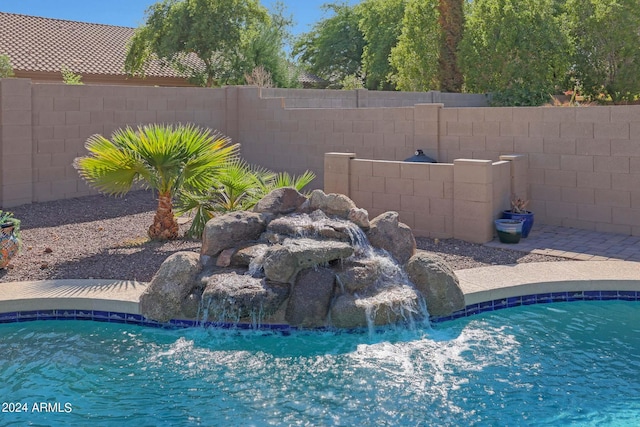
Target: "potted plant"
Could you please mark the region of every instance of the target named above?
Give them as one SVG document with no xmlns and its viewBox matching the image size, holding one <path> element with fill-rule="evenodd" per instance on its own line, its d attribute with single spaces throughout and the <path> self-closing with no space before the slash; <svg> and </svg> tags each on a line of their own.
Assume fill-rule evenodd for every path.
<svg viewBox="0 0 640 427">
<path fill-rule="evenodd" d="M 505 243 L 518 243 L 523 235 L 523 226 L 524 222 L 519 219 L 498 219 L 494 221 L 496 229 L 500 242 Z"/>
<path fill-rule="evenodd" d="M 20 220 L 14 218 L 13 213 L 7 212 L 0 210 L 0 268 L 5 268 L 13 257 L 18 253 L 21 244 L 20 225 Z"/>
<path fill-rule="evenodd" d="M 522 233 L 522 237 L 527 238 L 534 224 L 534 213 L 526 209 L 530 201 L 518 197 L 514 195 L 511 201 L 511 209 L 503 211 L 502 216 L 503 219 L 514 219 L 523 221 Z"/>
</svg>

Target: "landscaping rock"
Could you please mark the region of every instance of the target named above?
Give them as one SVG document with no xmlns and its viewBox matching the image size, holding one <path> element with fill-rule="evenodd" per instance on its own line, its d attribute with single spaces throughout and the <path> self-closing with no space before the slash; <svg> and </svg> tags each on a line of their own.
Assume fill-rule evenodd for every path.
<svg viewBox="0 0 640 427">
<path fill-rule="evenodd" d="M 418 302 L 419 297 L 416 290 L 409 286 L 399 284 L 392 286 L 387 286 L 380 288 L 371 288 L 365 293 L 361 295 L 344 294 L 338 297 L 331 308 L 331 325 L 340 328 L 355 328 L 366 327 L 370 325 L 383 325 L 414 320 L 419 317 Z"/>
<path fill-rule="evenodd" d="M 222 250 L 238 246 L 238 245 L 258 239 L 265 230 L 267 225 L 267 215 L 259 213 L 243 211 L 238 211 L 222 215 L 209 220 L 205 226 L 201 254 L 207 256 L 217 256 Z"/>
<path fill-rule="evenodd" d="M 311 193 L 310 200 L 310 208 L 313 210 L 320 209 L 328 215 L 335 215 L 346 219 L 351 209 L 358 208 L 353 201 L 345 195 L 333 193 L 326 194 L 321 190 L 315 190 Z"/>
<path fill-rule="evenodd" d="M 380 265 L 374 260 L 359 260 L 348 264 L 336 272 L 336 276 L 337 280 L 344 292 L 351 293 L 356 293 L 374 284 L 380 278 Z"/>
<path fill-rule="evenodd" d="M 232 272 L 217 274 L 203 278 L 203 283 L 206 287 L 202 295 L 203 306 L 208 309 L 208 321 L 235 322 L 245 319 L 258 320 L 263 317 L 275 313 L 289 295 L 289 286 L 285 284 L 276 284 L 268 282 L 263 278 L 257 278 Z"/>
<path fill-rule="evenodd" d="M 326 324 L 326 317 L 328 313 L 334 290 L 335 282 L 335 274 L 331 269 L 325 268 L 312 268 L 301 271 L 298 275 L 292 290 L 287 307 L 285 318 L 290 325 L 308 328 L 321 327 Z"/>
<path fill-rule="evenodd" d="M 285 239 L 281 245 L 269 249 L 264 260 L 264 270 L 266 277 L 272 280 L 280 282 L 290 282 L 297 272 L 305 268 L 313 267 L 327 263 L 336 260 L 345 259 L 353 254 L 353 248 L 348 243 L 329 240 L 320 240 L 301 238 L 299 239 Z"/>
<path fill-rule="evenodd" d="M 401 265 L 405 264 L 416 252 L 416 241 L 410 228 L 405 224 L 399 222 L 398 218 L 399 216 L 397 212 L 389 211 L 378 216 L 370 221 L 370 228 L 366 234 L 372 246 L 385 250 L 391 254 L 396 260 Z"/>
<path fill-rule="evenodd" d="M 447 316 L 465 307 L 464 295 L 459 285 L 459 280 L 453 271 L 446 263 L 443 259 L 435 255 L 423 252 L 419 252 L 410 259 L 405 267 L 410 280 L 423 295 L 426 301 L 429 314 L 433 316 Z"/>
<path fill-rule="evenodd" d="M 255 206 L 253 210 L 260 213 L 265 212 L 275 214 L 287 214 L 295 211 L 307 201 L 306 197 L 293 188 L 287 187 L 283 188 L 279 188 L 272 191 L 260 200 Z"/>
<path fill-rule="evenodd" d="M 165 260 L 140 298 L 140 311 L 146 317 L 161 322 L 165 322 L 171 319 L 179 317 L 182 312 L 182 302 L 198 284 L 197 277 L 202 269 L 198 254 L 193 252 L 177 252 Z"/>
</svg>

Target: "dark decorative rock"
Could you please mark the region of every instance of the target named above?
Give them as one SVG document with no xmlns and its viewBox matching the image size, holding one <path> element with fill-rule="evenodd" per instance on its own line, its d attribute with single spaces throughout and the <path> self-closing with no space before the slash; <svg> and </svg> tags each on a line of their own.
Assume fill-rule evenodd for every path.
<svg viewBox="0 0 640 427">
<path fill-rule="evenodd" d="M 231 265 L 241 267 L 248 267 L 254 262 L 258 259 L 262 258 L 266 252 L 269 246 L 266 244 L 259 243 L 246 246 L 239 249 L 232 255 L 231 260 Z"/>
<path fill-rule="evenodd" d="M 310 206 L 311 210 L 320 209 L 328 215 L 335 215 L 346 219 L 351 209 L 358 208 L 353 201 L 345 195 L 333 193 L 326 194 L 321 190 L 315 190 L 311 193 L 310 200 Z"/>
<path fill-rule="evenodd" d="M 410 228 L 405 224 L 399 222 L 397 212 L 389 211 L 378 216 L 370 221 L 370 228 L 366 234 L 372 246 L 385 250 L 391 254 L 400 265 L 405 264 L 416 252 L 416 241 Z"/>
<path fill-rule="evenodd" d="M 274 314 L 290 294 L 288 285 L 269 283 L 264 279 L 254 278 L 247 275 L 241 275 L 234 272 L 213 275 L 204 278 L 203 281 L 206 286 L 202 296 L 203 304 L 208 310 L 208 320 L 219 321 L 238 321 L 242 319 Z"/>
<path fill-rule="evenodd" d="M 297 278 L 289 299 L 285 318 L 289 324 L 294 326 L 311 328 L 324 326 L 325 324 L 328 311 L 333 294 L 335 282 L 335 276 L 332 270 L 325 268 L 317 268 L 315 269 L 306 269 L 300 272 Z"/>
<path fill-rule="evenodd" d="M 277 246 L 269 250 L 264 260 L 264 270 L 266 277 L 272 280 L 280 282 L 290 282 L 294 277 L 297 272 L 303 269 L 320 265 L 336 260 L 345 259 L 353 254 L 353 249 L 348 243 L 329 240 L 318 240 L 302 238 L 298 239 L 285 239 L 282 245 Z"/>
<path fill-rule="evenodd" d="M 419 252 L 410 259 L 406 266 L 406 270 L 409 278 L 420 292 L 424 295 L 426 301 L 429 314 L 435 316 L 446 316 L 465 307 L 464 295 L 459 285 L 459 280 L 453 271 L 446 263 L 443 259 L 435 255 Z"/>
<path fill-rule="evenodd" d="M 207 256 L 216 256 L 224 249 L 235 247 L 241 244 L 259 239 L 261 233 L 265 231 L 267 223 L 267 216 L 259 213 L 243 211 L 238 211 L 215 217 L 207 222 L 203 235 L 203 241 L 201 254 Z"/>
<path fill-rule="evenodd" d="M 287 214 L 296 211 L 307 199 L 306 197 L 293 188 L 286 187 L 273 190 L 257 203 L 254 208 L 254 212 L 266 212 L 276 214 Z"/>
<path fill-rule="evenodd" d="M 419 296 L 415 289 L 407 285 L 397 285 L 378 288 L 371 288 L 361 295 L 344 294 L 338 297 L 331 308 L 331 325 L 340 328 L 357 328 L 369 326 L 369 318 L 373 325 L 383 325 L 409 321 L 413 318 L 419 317 L 418 302 Z"/>
<path fill-rule="evenodd" d="M 345 292 L 352 293 L 358 292 L 374 284 L 378 279 L 380 275 L 380 266 L 375 260 L 360 260 L 346 265 L 336 273 L 337 280 Z"/>
<path fill-rule="evenodd" d="M 183 300 L 187 297 L 198 284 L 197 277 L 202 269 L 198 254 L 193 252 L 177 252 L 165 260 L 140 298 L 140 304 L 141 312 L 148 318 L 161 322 L 165 322 L 171 319 L 181 317 Z"/>
</svg>

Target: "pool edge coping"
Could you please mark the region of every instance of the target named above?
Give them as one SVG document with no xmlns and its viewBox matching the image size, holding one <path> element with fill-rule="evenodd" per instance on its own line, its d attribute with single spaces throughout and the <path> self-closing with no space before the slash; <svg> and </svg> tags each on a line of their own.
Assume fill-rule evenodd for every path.
<svg viewBox="0 0 640 427">
<path fill-rule="evenodd" d="M 640 262 L 617 261 L 568 261 L 532 263 L 483 267 L 456 271 L 465 299 L 465 308 L 448 316 L 431 317 L 432 322 L 437 323 L 490 311 L 524 305 L 571 301 L 613 300 L 640 301 Z M 145 318 L 140 314 L 139 299 L 149 283 L 123 280 L 93 279 L 70 279 L 0 283 L 0 290 L 4 290 L 0 296 L 0 324 L 32 320 L 55 320 L 70 319 L 139 324 L 160 327 L 194 327 L 198 322 L 175 319 L 163 324 Z M 267 329 L 297 329 L 286 325 L 260 325 Z M 220 324 L 224 328 L 230 325 Z"/>
</svg>

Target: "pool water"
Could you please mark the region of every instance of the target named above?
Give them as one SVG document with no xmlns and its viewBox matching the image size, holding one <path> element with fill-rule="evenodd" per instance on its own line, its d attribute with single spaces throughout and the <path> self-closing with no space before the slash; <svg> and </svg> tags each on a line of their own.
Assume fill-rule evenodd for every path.
<svg viewBox="0 0 640 427">
<path fill-rule="evenodd" d="M 514 308 L 457 320 L 417 330 L 391 329 L 371 335 L 366 333 L 294 332 L 285 335 L 272 332 L 213 330 L 167 330 L 125 325 L 76 321 L 43 321 L 0 325 L 0 398 L 3 403 L 0 425 L 165 425 L 169 426 L 194 425 L 330 425 L 487 426 L 560 425 L 625 426 L 637 424 L 640 419 L 640 305 L 631 301 L 558 303 Z M 32 410 L 44 401 L 47 411 Z M 17 404 L 25 404 L 26 411 L 16 412 Z"/>
</svg>

